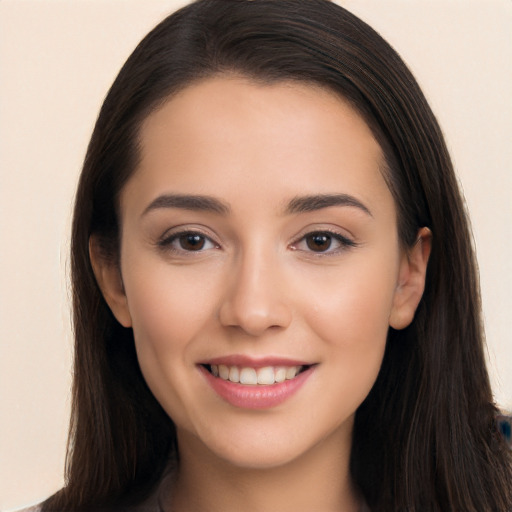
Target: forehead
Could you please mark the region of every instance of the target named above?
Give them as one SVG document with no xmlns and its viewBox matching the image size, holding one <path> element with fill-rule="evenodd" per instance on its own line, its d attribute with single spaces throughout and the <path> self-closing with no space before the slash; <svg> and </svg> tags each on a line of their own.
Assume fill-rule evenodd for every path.
<svg viewBox="0 0 512 512">
<path fill-rule="evenodd" d="M 244 128 L 236 133 L 236 139 L 240 140 L 249 138 L 256 143 L 253 137 L 258 136 L 268 145 L 272 138 L 279 145 L 300 143 L 302 138 L 307 137 L 312 145 L 321 135 L 326 145 L 344 131 L 344 138 L 351 132 L 351 142 L 358 140 L 359 145 L 366 145 L 365 151 L 372 149 L 372 156 L 381 156 L 381 150 L 368 126 L 352 106 L 338 94 L 314 84 L 295 81 L 287 81 L 268 84 L 254 81 L 244 77 L 221 75 L 194 83 L 174 95 L 160 108 L 146 118 L 141 127 L 141 138 L 144 158 L 151 158 L 150 150 L 161 144 L 169 144 L 174 139 L 177 145 L 180 138 L 191 136 L 198 142 L 208 142 L 214 133 L 219 142 L 236 142 L 234 128 Z M 337 144 L 343 144 L 343 140 L 337 137 Z"/>
<path fill-rule="evenodd" d="M 140 164 L 127 186 L 150 200 L 152 195 L 163 192 L 190 193 L 192 187 L 194 193 L 228 195 L 234 190 L 251 198 L 257 192 L 279 200 L 309 193 L 351 192 L 363 199 L 388 191 L 381 170 L 383 159 L 381 149 L 364 120 L 348 103 L 332 92 L 317 86 L 295 82 L 281 82 L 273 84 L 262 84 L 238 77 L 219 76 L 196 83 L 179 92 L 145 120 L 140 131 L 141 153 Z M 128 190 L 121 195 L 122 206 L 126 196 L 133 196 Z"/>
</svg>

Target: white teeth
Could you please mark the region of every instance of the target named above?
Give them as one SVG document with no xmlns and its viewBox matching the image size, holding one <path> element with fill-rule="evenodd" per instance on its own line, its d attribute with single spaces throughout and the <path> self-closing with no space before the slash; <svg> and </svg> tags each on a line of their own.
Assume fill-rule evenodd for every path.
<svg viewBox="0 0 512 512">
<path fill-rule="evenodd" d="M 227 380 L 229 379 L 229 369 L 227 366 L 223 365 L 219 365 L 218 368 L 220 378 Z"/>
<path fill-rule="evenodd" d="M 286 379 L 292 379 L 297 375 L 298 369 L 297 367 L 290 367 L 286 369 Z"/>
<path fill-rule="evenodd" d="M 257 383 L 260 384 L 267 385 L 274 384 L 275 380 L 274 369 L 273 367 L 266 367 L 258 369 L 257 374 Z"/>
<path fill-rule="evenodd" d="M 286 368 L 284 367 L 279 367 L 275 369 L 275 382 L 279 382 L 277 383 L 284 382 L 286 379 Z"/>
<path fill-rule="evenodd" d="M 229 370 L 229 380 L 236 383 L 240 382 L 239 370 L 236 366 L 232 366 Z"/>
<path fill-rule="evenodd" d="M 238 381 L 242 384 L 252 385 L 256 385 L 258 383 L 256 370 L 252 368 L 243 368 L 240 372 L 240 381 Z"/>
<path fill-rule="evenodd" d="M 219 377 L 224 380 L 247 385 L 270 385 L 292 379 L 300 372 L 302 366 L 293 366 L 287 367 L 281 366 L 275 367 L 269 366 L 256 369 L 248 367 L 229 366 L 220 364 L 221 365 L 211 365 L 211 372 L 215 377 Z"/>
</svg>

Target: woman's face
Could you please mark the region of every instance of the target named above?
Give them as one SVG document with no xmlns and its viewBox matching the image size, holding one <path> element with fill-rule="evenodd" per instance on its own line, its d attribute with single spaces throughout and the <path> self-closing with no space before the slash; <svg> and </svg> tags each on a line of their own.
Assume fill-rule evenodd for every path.
<svg viewBox="0 0 512 512">
<path fill-rule="evenodd" d="M 216 77 L 188 87 L 147 118 L 141 130 L 141 163 L 121 193 L 120 208 L 122 223 L 121 264 L 122 287 L 105 295 L 120 322 L 133 328 L 140 366 L 151 391 L 176 424 L 181 451 L 194 447 L 239 466 L 264 468 L 287 463 L 330 441 L 349 449 L 354 413 L 372 387 L 381 366 L 389 324 L 399 328 L 405 326 L 402 295 L 410 272 L 408 256 L 399 248 L 395 205 L 382 175 L 383 153 L 362 118 L 334 94 L 309 85 L 291 83 L 260 85 L 241 78 Z"/>
</svg>

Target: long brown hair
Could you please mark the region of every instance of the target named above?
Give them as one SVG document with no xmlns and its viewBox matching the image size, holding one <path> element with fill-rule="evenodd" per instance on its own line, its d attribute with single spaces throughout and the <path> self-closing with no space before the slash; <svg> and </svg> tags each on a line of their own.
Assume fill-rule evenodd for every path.
<svg viewBox="0 0 512 512">
<path fill-rule="evenodd" d="M 505 511 L 512 507 L 512 457 L 496 430 L 495 409 L 485 363 L 478 278 L 466 213 L 441 130 L 416 81 L 395 51 L 371 27 L 329 0 L 199 0 L 169 16 L 143 39 L 120 71 L 103 104 L 88 149 L 76 196 L 71 249 L 75 340 L 75 364 L 72 413 L 65 488 L 47 501 L 44 510 L 79 510 L 141 502 L 154 489 L 166 465 L 179 462 L 174 425 L 146 386 L 137 362 L 132 331 L 121 326 L 112 315 L 95 281 L 88 253 L 89 238 L 93 233 L 100 239 L 106 257 L 117 257 L 119 240 L 118 195 L 138 164 L 138 133 L 142 121 L 172 95 L 197 80 L 224 73 L 236 73 L 264 83 L 291 80 L 313 83 L 332 90 L 350 102 L 369 124 L 386 157 L 385 177 L 397 205 L 400 241 L 411 247 L 419 227 L 428 226 L 433 234 L 433 245 L 427 273 L 426 289 L 411 326 L 401 331 L 390 330 L 382 367 L 374 387 L 356 413 L 351 460 L 352 477 L 374 511 Z"/>
</svg>

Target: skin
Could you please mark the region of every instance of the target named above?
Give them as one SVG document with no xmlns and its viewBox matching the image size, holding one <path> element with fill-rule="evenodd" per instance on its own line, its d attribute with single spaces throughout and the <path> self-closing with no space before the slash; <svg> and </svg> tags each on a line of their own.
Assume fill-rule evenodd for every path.
<svg viewBox="0 0 512 512">
<path fill-rule="evenodd" d="M 141 130 L 141 163 L 122 191 L 120 201 L 122 226 L 121 269 L 102 259 L 91 240 L 91 256 L 95 272 L 106 299 L 120 323 L 133 328 L 140 365 L 149 387 L 177 426 L 181 468 L 174 489 L 173 510 L 357 511 L 361 501 L 351 483 L 348 468 L 354 413 L 374 384 L 381 365 L 389 326 L 400 329 L 410 324 L 422 293 L 430 245 L 430 232 L 421 229 L 415 247 L 402 250 L 397 233 L 396 207 L 382 175 L 382 152 L 365 122 L 347 103 L 327 90 L 299 83 L 257 84 L 240 77 L 220 76 L 187 87 L 146 119 Z M 298 392 L 277 407 L 255 410 L 236 407 L 218 397 L 202 376 L 197 363 L 232 354 L 254 357 L 283 357 L 315 364 L 312 374 Z M 155 199 L 166 194 L 208 195 L 227 207 L 224 212 L 155 205 Z M 336 205 L 304 212 L 290 211 L 290 201 L 300 196 L 346 194 L 360 204 Z M 172 235 L 189 230 L 199 234 L 203 249 L 195 251 Z M 310 234 L 332 232 L 331 245 L 316 247 Z"/>
</svg>

